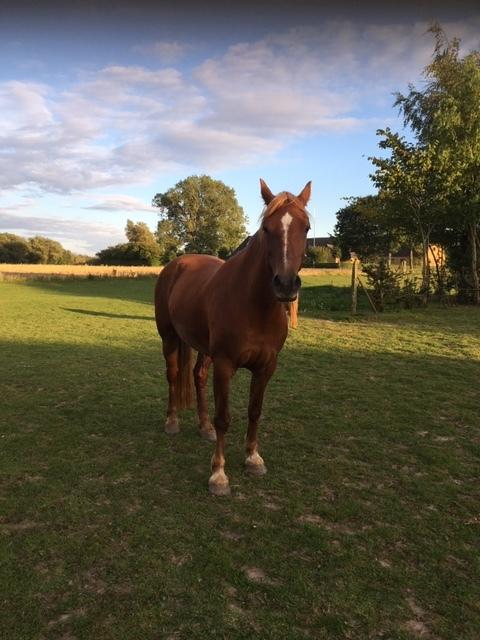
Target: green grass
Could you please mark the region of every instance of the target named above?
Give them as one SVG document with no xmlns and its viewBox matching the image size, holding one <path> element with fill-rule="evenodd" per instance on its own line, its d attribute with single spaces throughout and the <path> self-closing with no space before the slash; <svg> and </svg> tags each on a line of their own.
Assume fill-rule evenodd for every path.
<svg viewBox="0 0 480 640">
<path fill-rule="evenodd" d="M 445 640 L 478 640 L 480 625 L 480 492 L 478 480 L 480 445 L 479 393 L 480 361 L 480 312 L 470 307 L 386 313 L 377 320 L 365 310 L 355 319 L 348 317 L 348 293 L 324 278 L 306 278 L 299 329 L 290 335 L 267 394 L 261 431 L 261 450 L 270 472 L 263 478 L 248 478 L 242 470 L 248 377 L 245 371 L 235 377 L 232 396 L 233 425 L 227 439 L 227 467 L 233 491 L 232 498 L 214 499 L 207 492 L 211 445 L 198 439 L 193 411 L 185 414 L 180 435 L 168 438 L 163 432 L 166 392 L 161 353 L 152 313 L 153 279 L 0 283 L 1 390 L 0 467 L 0 636 L 5 640 L 57 639 L 72 640 L 248 639 L 366 639 L 405 640 L 423 636 Z"/>
</svg>

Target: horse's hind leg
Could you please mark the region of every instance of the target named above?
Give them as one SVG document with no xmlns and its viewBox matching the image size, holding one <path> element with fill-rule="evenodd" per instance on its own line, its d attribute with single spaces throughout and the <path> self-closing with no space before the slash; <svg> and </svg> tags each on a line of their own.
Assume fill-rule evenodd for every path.
<svg viewBox="0 0 480 640">
<path fill-rule="evenodd" d="M 214 360 L 214 380 L 215 414 L 214 423 L 217 439 L 214 453 L 212 458 L 211 465 L 212 473 L 209 480 L 209 491 L 214 495 L 229 495 L 230 491 L 229 482 L 224 470 L 225 464 L 224 448 L 225 444 L 225 435 L 228 430 L 231 419 L 229 411 L 229 388 L 231 379 L 234 373 L 234 368 L 230 362 L 223 360 Z"/>
<path fill-rule="evenodd" d="M 176 387 L 179 370 L 179 353 L 180 341 L 176 333 L 172 331 L 166 335 L 162 335 L 163 351 L 166 363 L 166 375 L 169 388 L 169 392 L 167 414 L 167 418 L 165 424 L 165 433 L 172 434 L 178 433 L 180 429 L 177 414 L 177 398 Z"/>
<path fill-rule="evenodd" d="M 210 441 L 216 441 L 216 433 L 210 421 L 208 414 L 208 409 L 206 395 L 206 388 L 208 377 L 208 370 L 212 359 L 208 356 L 199 352 L 194 370 L 194 379 L 197 397 L 197 404 L 199 423 L 200 435 Z"/>
</svg>

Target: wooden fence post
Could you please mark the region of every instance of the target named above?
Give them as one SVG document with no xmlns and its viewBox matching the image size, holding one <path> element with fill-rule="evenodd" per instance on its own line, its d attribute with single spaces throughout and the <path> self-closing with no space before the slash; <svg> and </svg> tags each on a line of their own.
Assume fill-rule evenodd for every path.
<svg viewBox="0 0 480 640">
<path fill-rule="evenodd" d="M 367 289 L 363 283 L 360 278 L 357 278 L 358 283 L 360 284 L 366 295 L 376 315 L 378 315 L 378 312 L 374 303 Z"/>
<path fill-rule="evenodd" d="M 357 310 L 357 299 L 358 279 L 357 275 L 358 267 L 358 261 L 355 257 L 352 264 L 352 277 L 351 286 L 352 296 L 351 311 L 352 315 L 355 315 Z"/>
</svg>

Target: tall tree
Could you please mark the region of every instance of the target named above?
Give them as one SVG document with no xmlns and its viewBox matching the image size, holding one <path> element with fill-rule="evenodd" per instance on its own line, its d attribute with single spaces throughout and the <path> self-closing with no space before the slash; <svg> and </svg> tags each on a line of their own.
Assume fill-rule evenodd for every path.
<svg viewBox="0 0 480 640">
<path fill-rule="evenodd" d="M 386 224 L 384 207 L 380 198 L 376 194 L 363 197 L 348 198 L 348 205 L 339 210 L 336 214 L 337 220 L 334 230 L 334 234 L 342 255 L 342 259 L 349 259 L 351 250 L 363 259 L 371 258 L 377 256 L 384 256 L 392 250 L 399 244 L 398 232 Z"/>
<path fill-rule="evenodd" d="M 380 148 L 390 151 L 390 156 L 369 158 L 377 169 L 371 176 L 379 191 L 379 198 L 386 203 L 385 209 L 390 225 L 402 230 L 405 235 L 422 243 L 422 262 L 423 290 L 427 295 L 430 285 L 430 276 L 429 253 L 432 233 L 436 226 L 443 225 L 451 190 L 455 188 L 456 173 L 450 166 L 450 153 L 448 149 L 440 149 L 436 143 L 423 144 L 407 142 L 405 138 L 387 128 L 376 133 L 384 138 L 379 143 Z"/>
<path fill-rule="evenodd" d="M 451 172 L 455 174 L 455 181 L 449 184 L 450 201 L 448 226 L 456 230 L 464 229 L 471 281 L 464 284 L 473 290 L 472 300 L 480 305 L 480 101 L 480 51 L 473 51 L 461 57 L 459 39 L 448 40 L 440 25 L 434 24 L 430 30 L 435 38 L 435 48 L 432 62 L 425 69 L 426 85 L 421 91 L 411 85 L 408 95 L 397 94 L 396 104 L 403 114 L 405 123 L 412 128 L 421 146 L 434 145 L 438 152 L 448 152 Z M 457 242 L 459 234 L 453 234 Z"/>
<path fill-rule="evenodd" d="M 206 175 L 191 176 L 181 181 L 164 193 L 157 193 L 153 199 L 152 204 L 160 209 L 161 222 L 166 221 L 170 222 L 169 238 L 178 242 L 177 249 L 183 248 L 188 253 L 207 253 L 215 255 L 233 250 L 246 235 L 246 217 L 236 198 L 234 190 L 223 183 Z M 159 232 L 166 229 L 165 224 Z"/>
</svg>

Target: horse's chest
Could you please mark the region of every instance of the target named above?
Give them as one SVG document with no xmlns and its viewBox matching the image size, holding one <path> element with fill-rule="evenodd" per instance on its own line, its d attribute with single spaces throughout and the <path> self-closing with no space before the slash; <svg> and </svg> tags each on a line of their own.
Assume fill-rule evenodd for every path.
<svg viewBox="0 0 480 640">
<path fill-rule="evenodd" d="M 240 352 L 240 358 L 243 366 L 251 365 L 254 366 L 260 366 L 269 362 L 272 358 L 276 358 L 283 346 L 287 335 L 287 327 L 280 326 L 267 328 L 263 330 L 254 329 L 245 333 L 240 340 L 237 338 L 237 347 Z"/>
</svg>

